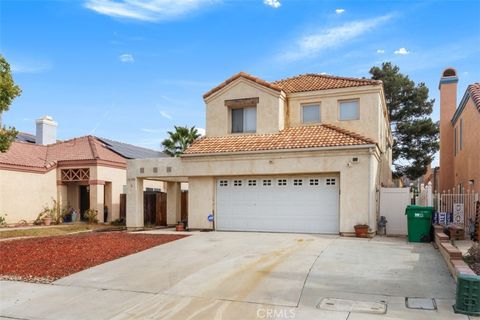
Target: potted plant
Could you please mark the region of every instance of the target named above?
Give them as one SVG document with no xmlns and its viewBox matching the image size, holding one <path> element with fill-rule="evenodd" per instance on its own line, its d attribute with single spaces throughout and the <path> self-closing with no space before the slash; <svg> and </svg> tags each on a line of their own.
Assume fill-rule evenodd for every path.
<svg viewBox="0 0 480 320">
<path fill-rule="evenodd" d="M 47 206 L 44 206 L 43 210 L 40 212 L 35 221 L 34 224 L 40 225 L 41 224 L 48 226 L 51 224 L 52 220 L 52 213 L 51 209 Z"/>
<path fill-rule="evenodd" d="M 176 231 L 183 231 L 185 230 L 184 223 L 180 221 L 178 221 L 176 227 Z"/>
<path fill-rule="evenodd" d="M 358 224 L 354 226 L 356 237 L 363 238 L 368 238 L 368 234 L 369 226 L 366 224 Z"/>
<path fill-rule="evenodd" d="M 89 209 L 84 212 L 84 217 L 88 222 L 89 224 L 98 223 L 98 217 L 97 219 L 98 213 L 98 211 L 93 209 Z"/>
</svg>

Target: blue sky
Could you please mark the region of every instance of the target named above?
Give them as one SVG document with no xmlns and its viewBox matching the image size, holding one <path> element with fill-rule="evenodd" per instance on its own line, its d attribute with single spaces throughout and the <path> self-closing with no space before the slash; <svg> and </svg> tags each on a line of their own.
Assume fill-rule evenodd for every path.
<svg viewBox="0 0 480 320">
<path fill-rule="evenodd" d="M 160 0 L 141 1 L 137 0 L 114 1 L 106 0 L 51 1 L 3 0 L 0 4 L 0 51 L 12 65 L 15 80 L 23 90 L 23 95 L 15 100 L 10 111 L 4 114 L 4 122 L 26 132 L 34 132 L 34 119 L 44 115 L 52 115 L 59 123 L 59 139 L 91 134 L 158 149 L 160 142 L 174 125 L 195 125 L 200 128 L 205 127 L 203 93 L 239 71 L 245 71 L 269 81 L 304 73 L 325 73 L 344 76 L 367 77 L 369 68 L 384 61 L 392 61 L 414 80 L 427 83 L 432 98 L 438 98 L 438 83 L 441 71 L 449 65 L 458 69 L 460 97 L 468 84 L 480 81 L 480 1 L 350 1 L 252 0 L 248 1 Z M 438 99 L 433 118 L 438 121 Z"/>
</svg>

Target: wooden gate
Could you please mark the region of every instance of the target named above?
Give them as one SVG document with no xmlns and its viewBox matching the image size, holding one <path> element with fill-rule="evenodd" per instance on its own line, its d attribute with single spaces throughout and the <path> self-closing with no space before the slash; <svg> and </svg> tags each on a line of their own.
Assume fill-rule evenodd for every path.
<svg viewBox="0 0 480 320">
<path fill-rule="evenodd" d="M 120 220 L 126 221 L 126 194 L 120 194 L 120 201 L 119 216 Z"/>
<path fill-rule="evenodd" d="M 181 220 L 183 221 L 187 221 L 188 219 L 188 191 L 185 191 L 185 190 L 181 192 Z"/>
<path fill-rule="evenodd" d="M 162 192 L 155 192 L 146 191 L 144 194 L 144 225 L 167 226 L 167 205 L 166 207 L 167 199 L 167 194 Z"/>
</svg>

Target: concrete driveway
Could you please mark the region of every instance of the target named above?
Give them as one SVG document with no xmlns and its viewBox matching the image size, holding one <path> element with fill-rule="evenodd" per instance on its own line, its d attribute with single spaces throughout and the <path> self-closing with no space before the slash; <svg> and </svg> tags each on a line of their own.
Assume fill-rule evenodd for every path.
<svg viewBox="0 0 480 320">
<path fill-rule="evenodd" d="M 0 316 L 25 319 L 272 319 L 433 319 L 469 319 L 465 316 L 454 314 L 452 310 L 455 284 L 438 252 L 429 244 L 409 244 L 403 239 L 378 237 L 371 240 L 317 235 L 209 232 L 200 233 L 95 267 L 56 281 L 53 285 L 47 285 L 5 281 L 0 282 Z M 437 310 L 408 309 L 405 304 L 405 297 L 435 298 Z M 386 313 L 381 313 L 383 309 L 378 307 L 386 305 Z"/>
</svg>

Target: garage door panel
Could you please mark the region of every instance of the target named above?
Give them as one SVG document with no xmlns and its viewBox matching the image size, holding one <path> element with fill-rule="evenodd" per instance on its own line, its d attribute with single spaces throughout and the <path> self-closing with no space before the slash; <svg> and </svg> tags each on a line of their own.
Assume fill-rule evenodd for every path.
<svg viewBox="0 0 480 320">
<path fill-rule="evenodd" d="M 312 177 L 308 178 L 302 177 L 284 178 L 218 179 L 217 184 L 217 199 L 216 228 L 220 230 L 253 231 L 296 232 L 319 233 L 338 233 L 338 203 L 339 199 L 338 178 L 330 178 L 328 186 L 326 178 Z M 279 185 L 278 180 L 286 180 L 286 185 Z"/>
</svg>

